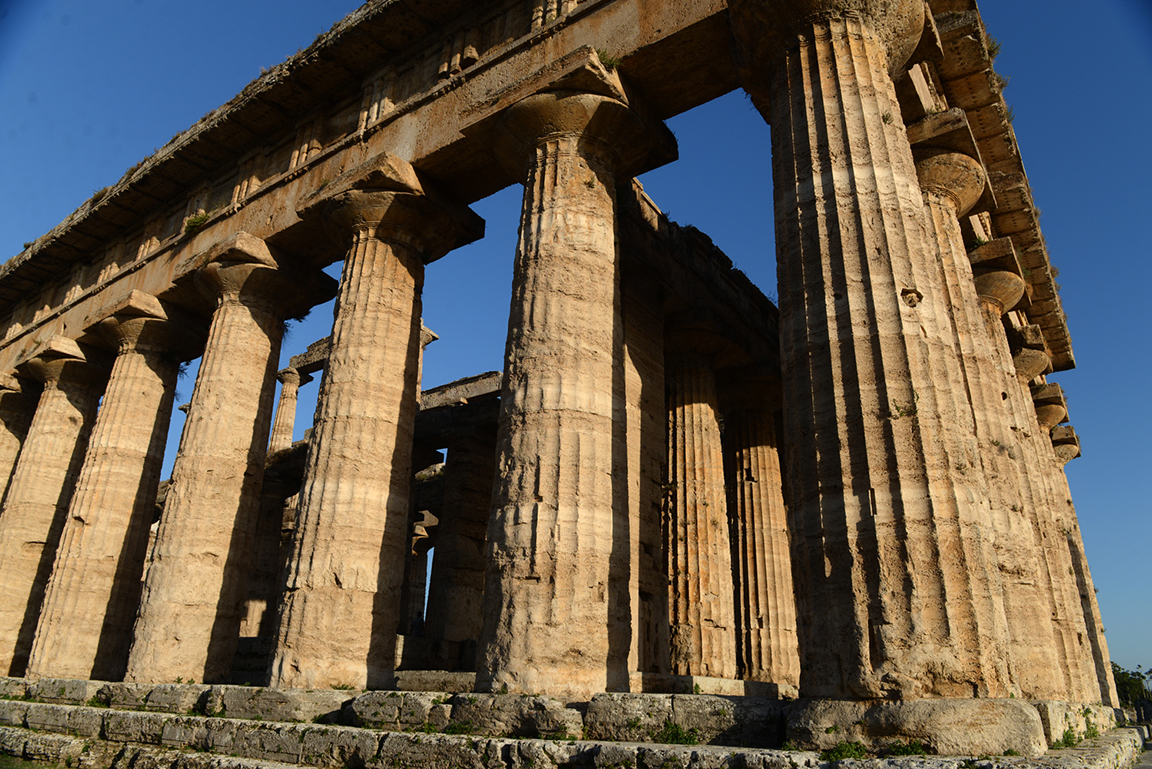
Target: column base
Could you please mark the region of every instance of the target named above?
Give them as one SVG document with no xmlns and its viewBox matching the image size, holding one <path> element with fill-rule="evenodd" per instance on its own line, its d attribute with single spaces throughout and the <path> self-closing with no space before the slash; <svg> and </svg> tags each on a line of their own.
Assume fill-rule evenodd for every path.
<svg viewBox="0 0 1152 769">
<path fill-rule="evenodd" d="M 928 699 L 905 701 L 809 699 L 797 701 L 790 709 L 786 730 L 788 741 L 798 749 L 829 750 L 843 743 L 859 743 L 873 751 L 895 743 L 920 743 L 926 752 L 942 755 L 1000 756 L 1005 755 L 1040 756 L 1050 745 L 1038 709 L 1024 699 Z"/>
<path fill-rule="evenodd" d="M 635 693 L 706 694 L 714 695 L 767 697 L 788 700 L 795 699 L 799 696 L 797 686 L 780 683 L 701 676 L 632 672 L 629 675 L 629 690 Z"/>
</svg>

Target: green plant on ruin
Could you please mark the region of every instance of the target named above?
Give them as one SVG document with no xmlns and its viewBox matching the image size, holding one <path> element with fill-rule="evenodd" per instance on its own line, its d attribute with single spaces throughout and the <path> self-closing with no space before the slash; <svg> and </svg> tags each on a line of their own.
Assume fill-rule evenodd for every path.
<svg viewBox="0 0 1152 769">
<path fill-rule="evenodd" d="M 696 728 L 685 730 L 678 724 L 674 723 L 670 718 L 666 718 L 662 727 L 659 731 L 652 733 L 651 737 L 654 742 L 668 744 L 695 745 L 699 743 L 699 735 Z"/>
<path fill-rule="evenodd" d="M 609 71 L 614 71 L 619 65 L 621 61 L 620 59 L 609 54 L 603 49 L 597 48 L 595 51 L 602 65 Z"/>
<path fill-rule="evenodd" d="M 209 219 L 209 214 L 205 213 L 201 213 L 187 219 L 184 226 L 184 233 L 187 234 L 193 233 L 200 229 Z"/>
<path fill-rule="evenodd" d="M 822 752 L 821 757 L 822 761 L 831 762 L 847 759 L 862 759 L 867 757 L 867 751 L 864 745 L 858 742 L 842 742 L 831 748 Z"/>
</svg>

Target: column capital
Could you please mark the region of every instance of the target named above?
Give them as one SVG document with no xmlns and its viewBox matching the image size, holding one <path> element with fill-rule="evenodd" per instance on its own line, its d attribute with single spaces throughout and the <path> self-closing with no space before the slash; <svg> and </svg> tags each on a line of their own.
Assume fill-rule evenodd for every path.
<svg viewBox="0 0 1152 769">
<path fill-rule="evenodd" d="M 197 286 L 206 297 L 219 303 L 232 302 L 261 307 L 281 318 L 287 318 L 307 312 L 311 307 L 335 297 L 338 282 L 319 271 L 284 268 L 264 240 L 245 232 L 240 232 L 213 246 L 193 259 L 200 265 L 195 278 Z"/>
<path fill-rule="evenodd" d="M 359 234 L 408 247 L 416 251 L 426 265 L 449 252 L 484 236 L 484 221 L 468 208 L 457 203 L 423 179 L 409 163 L 388 151 L 377 156 L 345 173 L 304 200 L 296 212 L 303 220 L 321 223 L 332 240 L 347 248 L 351 238 Z"/>
<path fill-rule="evenodd" d="M 921 150 L 917 148 L 914 152 L 917 173 L 921 188 L 926 193 L 937 194 L 949 202 L 955 210 L 957 218 L 964 215 L 979 201 L 985 187 L 986 175 L 982 165 L 979 161 L 965 154 L 947 149 L 930 148 Z"/>
<path fill-rule="evenodd" d="M 82 347 L 76 342 L 66 337 L 56 336 L 48 340 L 47 344 L 37 351 L 35 356 L 23 364 L 29 375 L 42 383 L 47 387 L 53 387 L 62 381 L 74 382 L 85 386 L 103 386 L 111 365 L 111 360 L 107 354 L 90 347 Z"/>
<path fill-rule="evenodd" d="M 308 373 L 299 371 L 295 368 L 289 367 L 278 371 L 277 378 L 283 385 L 298 387 L 310 383 L 314 378 Z"/>
<path fill-rule="evenodd" d="M 126 297 L 98 313 L 97 320 L 87 328 L 100 335 L 118 352 L 137 350 L 171 355 L 174 359 L 188 360 L 201 354 L 207 330 L 192 314 L 162 302 L 157 297 L 134 289 Z"/>
<path fill-rule="evenodd" d="M 774 69 L 773 60 L 792 40 L 805 35 L 809 25 L 839 19 L 860 18 L 870 25 L 886 50 L 890 75 L 899 72 L 917 48 L 925 24 L 926 9 L 924 0 L 730 0 L 729 14 L 737 61 L 746 91 L 763 93 L 763 87 Z"/>
<path fill-rule="evenodd" d="M 538 93 L 526 97 L 506 109 L 497 122 L 494 133 L 496 155 L 511 174 L 521 180 L 526 178 L 536 147 L 550 140 L 567 138 L 576 140 L 580 152 L 598 157 L 608 164 L 615 179 L 631 176 L 643 165 L 653 145 L 653 138 L 644 119 L 626 104 L 612 97 L 573 90 L 558 90 Z"/>
</svg>

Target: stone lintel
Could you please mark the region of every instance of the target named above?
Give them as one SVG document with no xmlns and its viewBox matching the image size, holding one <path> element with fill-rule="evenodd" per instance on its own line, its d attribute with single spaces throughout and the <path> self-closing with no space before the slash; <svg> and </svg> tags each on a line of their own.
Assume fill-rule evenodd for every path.
<svg viewBox="0 0 1152 769">
<path fill-rule="evenodd" d="M 499 399 L 492 397 L 462 403 L 446 404 L 430 411 L 422 410 L 417 414 L 416 431 L 419 441 L 433 445 L 450 446 L 458 435 L 484 428 L 495 430 L 499 414 Z"/>
<path fill-rule="evenodd" d="M 331 345 L 330 337 L 325 337 L 310 344 L 305 352 L 291 357 L 289 361 L 289 367 L 297 370 L 301 375 L 314 373 L 323 370 L 327 362 Z"/>
<path fill-rule="evenodd" d="M 425 413 L 438 408 L 468 403 L 476 399 L 499 397 L 503 376 L 501 371 L 492 371 L 460 379 L 423 391 L 420 412 Z"/>
<path fill-rule="evenodd" d="M 928 148 L 945 149 L 969 156 L 984 165 L 977 143 L 973 134 L 965 111 L 959 108 L 952 108 L 942 112 L 931 114 L 908 127 L 907 133 L 915 157 L 919 158 L 917 151 Z M 979 199 L 968 214 L 995 210 L 997 205 L 994 192 L 987 173 L 985 175 L 984 188 Z"/>
<path fill-rule="evenodd" d="M 666 353 L 684 352 L 710 355 L 714 369 L 749 365 L 751 358 L 738 342 L 730 338 L 720 320 L 709 308 L 697 307 L 674 313 L 665 318 Z"/>
<path fill-rule="evenodd" d="M 764 363 L 755 363 L 725 369 L 717 374 L 718 385 L 717 392 L 722 411 L 728 411 L 751 405 L 774 409 L 781 405 L 782 391 L 779 367 Z"/>
</svg>

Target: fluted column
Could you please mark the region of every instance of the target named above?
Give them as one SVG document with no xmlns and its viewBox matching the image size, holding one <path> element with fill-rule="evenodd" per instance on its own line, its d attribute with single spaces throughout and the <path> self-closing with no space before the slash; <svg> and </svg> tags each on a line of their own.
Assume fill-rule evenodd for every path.
<svg viewBox="0 0 1152 769">
<path fill-rule="evenodd" d="M 948 335 L 940 270 L 931 244 L 925 240 L 924 209 L 890 71 L 897 71 L 919 40 L 925 5 L 917 0 L 857 2 L 736 0 L 730 7 L 734 33 L 747 61 L 746 86 L 767 99 L 772 133 L 785 424 L 789 460 L 793 563 L 800 621 L 801 695 L 814 697 L 887 698 L 1006 696 L 1003 625 L 982 523 L 989 515 L 971 431 L 951 390 L 958 353 Z"/>
<path fill-rule="evenodd" d="M 800 673 L 796 624 L 796 607 L 791 568 L 790 545 L 775 424 L 769 393 L 778 389 L 770 382 L 752 379 L 734 382 L 722 392 L 725 411 L 725 447 L 728 455 L 729 487 L 729 515 L 733 527 L 732 531 L 737 618 L 737 646 L 741 678 L 798 687 Z"/>
<path fill-rule="evenodd" d="M 0 385 L 0 490 L 0 501 L 2 501 L 15 468 L 20 451 L 33 417 L 39 392 L 15 377 L 4 377 Z"/>
<path fill-rule="evenodd" d="M 168 311 L 152 296 L 135 291 L 92 328 L 114 345 L 116 356 L 72 500 L 43 606 L 28 668 L 28 675 L 118 681 L 123 676 L 141 589 L 141 580 L 180 363 L 198 353 L 195 327 L 182 315 L 175 324 L 169 321 Z"/>
<path fill-rule="evenodd" d="M 284 275 L 264 242 L 243 233 L 213 248 L 196 277 L 199 287 L 216 305 L 181 444 L 144 587 L 125 679 L 143 682 L 186 680 L 216 682 L 227 677 L 239 631 L 244 587 L 258 511 L 284 319 L 331 295 L 326 276 L 311 274 L 312 283 L 300 276 Z"/>
<path fill-rule="evenodd" d="M 73 341 L 56 336 L 47 350 L 26 364 L 30 374 L 45 384 L 9 486 L 0 521 L 0 656 L 0 671 L 16 676 L 24 674 L 50 572 L 107 373 L 107 368 L 94 351 L 84 351 Z"/>
<path fill-rule="evenodd" d="M 275 687 L 389 686 L 393 683 L 394 656 L 404 570 L 412 473 L 411 460 L 421 336 L 421 295 L 425 264 L 482 232 L 482 222 L 467 210 L 432 201 L 408 164 L 387 155 L 380 168 L 334 184 L 302 211 L 304 218 L 322 220 L 330 233 L 347 248 L 336 305 L 328 363 L 322 382 L 298 507 L 296 533 L 280 615 L 270 684 Z"/>
<path fill-rule="evenodd" d="M 669 585 L 670 656 L 672 674 L 736 678 L 736 635 L 732 565 L 715 376 L 708 357 L 665 347 L 665 383 L 667 392 L 668 465 L 665 501 L 665 547 Z"/>
<path fill-rule="evenodd" d="M 268 450 L 270 454 L 291 446 L 293 434 L 298 392 L 299 387 L 312 381 L 312 377 L 306 373 L 302 373 L 292 368 L 285 368 L 278 373 L 277 377 L 282 386 L 273 424 Z"/>
<path fill-rule="evenodd" d="M 1036 468 L 1029 460 L 1029 423 L 1034 423 L 1034 413 L 1014 414 L 1018 399 L 1009 395 L 1020 389 L 1008 361 L 1001 316 L 1023 297 L 1025 283 L 1017 273 L 1010 247 L 1006 256 L 971 263 L 965 250 L 958 218 L 968 212 L 984 188 L 984 172 L 978 160 L 950 150 L 917 148 L 917 170 L 946 278 L 946 288 L 953 310 L 954 332 L 963 353 L 961 373 L 975 422 L 996 534 L 995 552 L 1001 573 L 1006 619 L 1009 629 L 1009 656 L 1013 692 L 1027 698 L 1066 699 L 1076 662 L 1065 649 L 1052 618 L 1066 615 L 1058 607 L 1064 602 L 1052 584 L 1040 523 L 1051 500 L 1037 485 Z M 996 246 L 1008 244 L 1005 239 L 978 251 L 995 251 Z"/>
<path fill-rule="evenodd" d="M 616 243 L 616 181 L 628 156 L 647 153 L 643 122 L 622 103 L 608 97 L 561 90 L 527 97 L 504 112 L 497 130 L 508 166 L 524 180 L 524 194 L 515 264 L 497 443 L 497 479 L 489 528 L 484 623 L 476 684 L 483 690 L 559 693 L 585 699 L 593 693 L 627 686 L 627 648 L 614 648 L 609 602 L 614 557 L 621 572 L 627 568 L 627 542 L 614 542 L 613 439 L 613 393 L 616 380 L 624 381 L 618 362 L 622 341 Z"/>
</svg>

